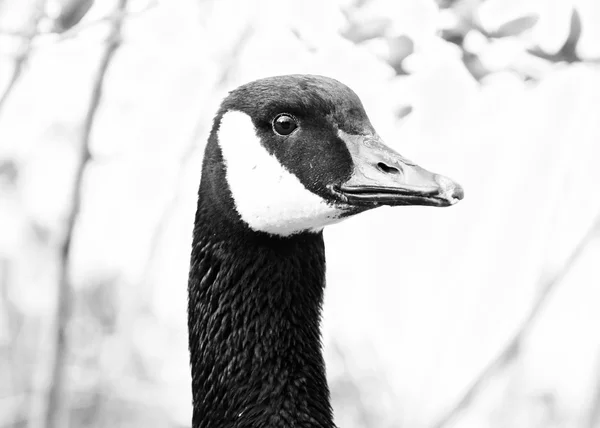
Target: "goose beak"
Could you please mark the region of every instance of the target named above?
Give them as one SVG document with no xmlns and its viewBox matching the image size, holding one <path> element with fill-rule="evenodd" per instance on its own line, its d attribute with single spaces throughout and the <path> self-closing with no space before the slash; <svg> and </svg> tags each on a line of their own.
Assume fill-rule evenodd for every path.
<svg viewBox="0 0 600 428">
<path fill-rule="evenodd" d="M 350 179 L 333 189 L 348 203 L 359 206 L 398 205 L 422 205 L 444 207 L 455 204 L 464 197 L 464 192 L 461 186 L 448 178 L 425 170 L 402 156 L 385 145 L 378 136 L 352 135 L 339 131 L 341 139 L 346 143 L 354 163 L 354 171 Z"/>
</svg>

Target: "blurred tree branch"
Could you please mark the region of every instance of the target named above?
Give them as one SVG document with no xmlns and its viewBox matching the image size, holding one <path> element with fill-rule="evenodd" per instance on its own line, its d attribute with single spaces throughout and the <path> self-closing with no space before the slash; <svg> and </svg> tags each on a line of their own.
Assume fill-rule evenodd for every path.
<svg viewBox="0 0 600 428">
<path fill-rule="evenodd" d="M 590 407 L 588 428 L 598 428 L 600 425 L 600 359 L 599 357 L 595 373 L 594 373 L 596 378 L 594 388 L 594 395 L 592 398 L 592 402 Z"/>
<path fill-rule="evenodd" d="M 18 38 L 27 39 L 33 36 L 42 36 L 58 35 L 55 42 L 60 42 L 74 38 L 80 35 L 86 30 L 93 28 L 101 24 L 114 22 L 116 20 L 121 20 L 138 16 L 157 6 L 159 4 L 158 0 L 151 0 L 144 8 L 135 11 L 121 12 L 117 11 L 106 16 L 93 20 L 82 23 L 76 23 L 66 29 L 63 25 L 55 24 L 58 27 L 49 31 L 34 32 L 28 31 L 19 31 L 0 29 L 0 35 Z M 31 51 L 35 50 L 37 46 L 31 45 Z M 40 19 L 44 18 L 45 14 L 41 14 Z"/>
<path fill-rule="evenodd" d="M 156 0 L 152 0 L 142 9 L 135 11 L 118 10 L 109 15 L 103 17 L 92 21 L 77 24 L 61 33 L 56 42 L 61 42 L 78 36 L 83 32 L 100 24 L 107 23 L 105 22 L 113 23 L 117 20 L 122 22 L 127 18 L 138 16 L 157 6 L 159 2 Z"/>
<path fill-rule="evenodd" d="M 2 416 L 16 425 L 20 421 L 25 420 L 24 404 L 26 400 L 25 393 L 27 381 L 24 371 L 14 369 L 23 357 L 19 345 L 19 335 L 25 320 L 23 314 L 10 299 L 11 272 L 14 270 L 11 258 L 0 257 L 0 358 L 8 360 L 9 364 L 5 367 L 0 367 L 0 378 L 5 382 L 2 386 L 13 394 L 0 397 L 0 406 Z"/>
<path fill-rule="evenodd" d="M 93 85 L 88 111 L 84 120 L 78 165 L 74 177 L 72 206 L 68 215 L 65 235 L 60 252 L 60 263 L 57 311 L 55 325 L 55 346 L 52 367 L 51 384 L 48 393 L 48 400 L 45 421 L 46 428 L 61 428 L 66 426 L 67 415 L 68 410 L 64 398 L 65 369 L 68 351 L 68 341 L 67 334 L 70 317 L 73 292 L 69 276 L 71 268 L 71 254 L 75 225 L 80 211 L 83 191 L 83 178 L 86 167 L 91 158 L 90 149 L 90 138 L 98 107 L 100 104 L 106 73 L 117 49 L 121 43 L 120 35 L 127 5 L 127 0 L 119 0 L 115 17 L 111 22 L 111 29 L 107 41 Z"/>
<path fill-rule="evenodd" d="M 27 62 L 29 56 L 33 48 L 33 42 L 38 33 L 37 32 L 37 28 L 40 21 L 43 17 L 46 0 L 38 0 L 32 8 L 32 11 L 26 24 L 26 27 L 23 31 L 23 39 L 19 51 L 15 57 L 14 62 L 14 68 L 8 83 L 4 91 L 0 97 L 0 115 L 4 105 L 22 74 L 24 68 Z"/>
<path fill-rule="evenodd" d="M 584 252 L 589 243 L 596 238 L 600 229 L 600 213 L 598 213 L 591 226 L 581 239 L 557 273 L 540 287 L 540 291 L 529 312 L 525 319 L 513 336 L 502 350 L 482 371 L 468 389 L 453 407 L 432 426 L 436 428 L 443 428 L 456 419 L 462 411 L 466 410 L 477 396 L 491 380 L 497 374 L 507 367 L 517 356 L 527 334 L 532 327 L 548 301 L 552 293 L 563 281 Z"/>
<path fill-rule="evenodd" d="M 219 95 L 221 91 L 229 85 L 231 78 L 238 66 L 239 57 L 251 36 L 253 32 L 253 25 L 247 25 L 233 43 L 226 56 L 221 67 L 221 73 L 217 76 L 215 88 L 214 88 L 210 97 L 214 95 Z M 166 229 L 168 222 L 172 215 L 177 201 L 180 196 L 180 192 L 174 191 L 159 219 L 158 224 L 152 235 L 149 246 L 150 250 L 144 270 L 145 276 L 141 283 L 146 283 L 150 272 L 150 267 L 154 265 L 157 252 L 158 252 L 160 240 Z M 174 189 L 181 189 L 188 163 L 192 159 L 195 152 L 201 147 L 198 142 L 205 129 L 206 121 L 202 118 L 195 125 L 189 142 L 180 155 L 177 182 Z M 198 117 L 205 117 L 206 112 L 201 112 Z"/>
</svg>

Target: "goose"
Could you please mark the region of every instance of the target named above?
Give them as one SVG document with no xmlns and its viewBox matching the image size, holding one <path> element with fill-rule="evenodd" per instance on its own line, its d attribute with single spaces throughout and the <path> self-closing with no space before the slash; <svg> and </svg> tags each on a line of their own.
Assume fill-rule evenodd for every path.
<svg viewBox="0 0 600 428">
<path fill-rule="evenodd" d="M 193 235 L 188 288 L 188 325 L 193 404 L 192 427 L 197 428 L 312 427 L 335 428 L 322 351 L 320 325 L 325 279 L 324 227 L 370 209 L 385 205 L 424 205 L 442 207 L 453 205 L 463 198 L 463 188 L 450 179 L 427 171 L 386 146 L 371 124 L 359 98 L 349 87 L 331 78 L 309 75 L 288 75 L 260 79 L 239 87 L 228 94 L 216 114 L 204 154 Z"/>
</svg>

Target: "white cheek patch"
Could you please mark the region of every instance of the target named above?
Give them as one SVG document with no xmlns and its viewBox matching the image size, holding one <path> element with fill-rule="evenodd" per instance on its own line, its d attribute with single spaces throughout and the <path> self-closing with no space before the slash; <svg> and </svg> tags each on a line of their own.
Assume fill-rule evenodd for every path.
<svg viewBox="0 0 600 428">
<path fill-rule="evenodd" d="M 228 111 L 222 117 L 218 133 L 218 139 L 225 163 L 227 179 L 237 211 L 243 220 L 254 230 L 282 236 L 287 236 L 304 231 L 319 231 L 325 226 L 341 220 L 342 210 L 330 205 L 322 198 L 306 189 L 295 175 L 286 170 L 262 145 L 250 117 L 244 113 L 237 111 Z"/>
</svg>

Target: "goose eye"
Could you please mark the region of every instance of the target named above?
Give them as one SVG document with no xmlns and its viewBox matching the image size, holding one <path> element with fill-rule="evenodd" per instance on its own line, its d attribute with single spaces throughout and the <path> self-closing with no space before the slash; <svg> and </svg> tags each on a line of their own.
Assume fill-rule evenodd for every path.
<svg viewBox="0 0 600 428">
<path fill-rule="evenodd" d="M 280 135 L 285 136 L 291 134 L 298 126 L 296 119 L 291 116 L 287 114 L 279 114 L 273 121 L 273 128 L 274 132 Z"/>
</svg>

